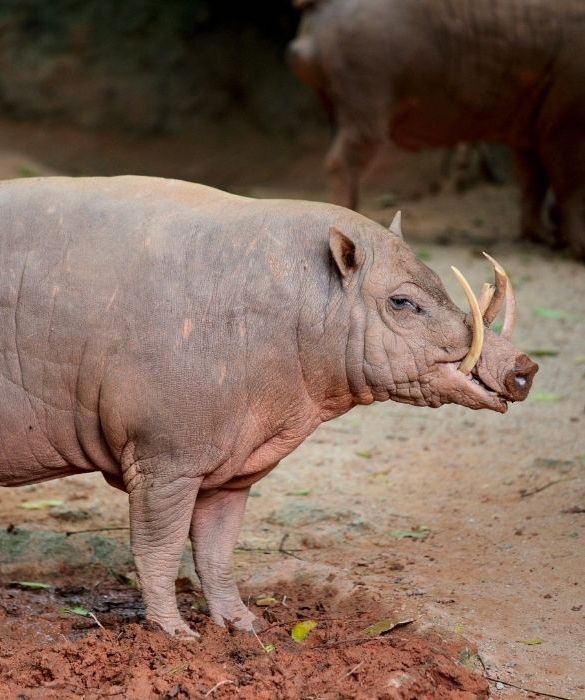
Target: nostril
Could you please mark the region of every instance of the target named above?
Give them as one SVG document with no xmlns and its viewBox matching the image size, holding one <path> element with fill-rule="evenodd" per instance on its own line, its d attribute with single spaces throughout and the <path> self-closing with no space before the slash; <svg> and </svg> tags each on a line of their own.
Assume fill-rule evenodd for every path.
<svg viewBox="0 0 585 700">
<path fill-rule="evenodd" d="M 528 380 L 525 376 L 521 375 L 517 375 L 514 380 L 515 386 L 519 389 L 523 389 L 526 385 L 528 381 Z"/>
<path fill-rule="evenodd" d="M 519 372 L 516 370 L 511 370 L 507 375 L 504 383 L 506 390 L 506 392 L 511 400 L 523 400 L 528 394 L 532 381 L 533 372 L 526 373 L 525 371 Z"/>
</svg>

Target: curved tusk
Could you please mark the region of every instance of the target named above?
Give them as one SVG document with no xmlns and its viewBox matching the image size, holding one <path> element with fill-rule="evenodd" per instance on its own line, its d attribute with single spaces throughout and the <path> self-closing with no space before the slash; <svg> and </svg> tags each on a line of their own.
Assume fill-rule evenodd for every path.
<svg viewBox="0 0 585 700">
<path fill-rule="evenodd" d="M 509 341 L 511 340 L 516 321 L 516 302 L 514 292 L 509 277 L 506 292 L 506 310 L 501 333 L 502 337 Z"/>
<path fill-rule="evenodd" d="M 465 374 L 469 374 L 476 364 L 480 357 L 483 345 L 484 335 L 484 326 L 482 316 L 477 299 L 468 282 L 459 270 L 455 267 L 451 266 L 452 270 L 462 287 L 468 301 L 471 310 L 473 321 L 473 332 L 471 345 L 469 351 L 459 366 L 459 370 Z"/>
<path fill-rule="evenodd" d="M 490 303 L 483 314 L 485 323 L 489 327 L 500 311 L 506 298 L 508 282 L 508 278 L 506 273 L 502 266 L 493 258 L 484 251 L 483 254 L 492 264 L 494 268 L 495 278 L 495 292 Z"/>
<path fill-rule="evenodd" d="M 494 297 L 498 295 L 498 281 L 504 289 L 501 293 L 506 304 L 506 309 L 501 334 L 503 338 L 510 340 L 516 323 L 516 303 L 513 288 L 510 280 L 502 266 L 491 256 L 484 252 L 484 256 L 491 262 L 494 267 L 496 278 L 496 293 Z M 492 318 L 488 323 L 487 311 L 484 317 L 489 326 L 501 308 L 502 303 L 500 303 Z M 505 280 L 505 287 L 503 283 Z"/>
<path fill-rule="evenodd" d="M 488 309 L 494 295 L 495 290 L 495 286 L 491 284 L 486 282 L 483 286 L 478 302 L 480 310 L 483 318 L 487 309 Z"/>
</svg>

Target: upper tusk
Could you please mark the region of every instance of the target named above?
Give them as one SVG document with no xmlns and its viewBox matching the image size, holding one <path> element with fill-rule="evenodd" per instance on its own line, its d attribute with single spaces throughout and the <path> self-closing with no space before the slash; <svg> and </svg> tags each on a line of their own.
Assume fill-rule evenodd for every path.
<svg viewBox="0 0 585 700">
<path fill-rule="evenodd" d="M 483 318 L 487 309 L 488 309 L 495 292 L 495 286 L 491 284 L 486 282 L 483 286 L 478 302 L 480 310 Z"/>
<path fill-rule="evenodd" d="M 506 310 L 501 332 L 501 336 L 507 340 L 511 340 L 516 321 L 516 301 L 512 285 L 508 277 L 508 282 L 506 290 Z"/>
<path fill-rule="evenodd" d="M 502 266 L 493 258 L 483 251 L 483 255 L 493 264 L 495 276 L 495 292 L 489 304 L 483 314 L 485 324 L 489 327 L 500 311 L 504 303 L 506 297 L 508 282 L 508 278 L 506 273 Z"/>
<path fill-rule="evenodd" d="M 465 374 L 469 374 L 478 362 L 482 350 L 484 337 L 484 324 L 478 301 L 474 293 L 469 284 L 461 272 L 456 267 L 451 266 L 452 270 L 462 287 L 468 301 L 471 310 L 473 322 L 473 332 L 471 345 L 469 351 L 459 366 L 459 370 Z"/>
<path fill-rule="evenodd" d="M 510 280 L 503 267 L 491 256 L 484 252 L 484 256 L 491 262 L 494 267 L 496 278 L 496 293 L 492 302 L 492 306 L 495 302 L 495 297 L 498 296 L 498 287 L 501 288 L 500 294 L 502 299 L 498 304 L 497 310 L 488 308 L 484 317 L 485 321 L 489 325 L 493 320 L 501 308 L 503 302 L 505 299 L 506 309 L 501 334 L 505 339 L 510 340 L 516 323 L 516 303 L 513 288 Z M 493 314 L 492 318 L 488 318 L 488 312 Z"/>
</svg>

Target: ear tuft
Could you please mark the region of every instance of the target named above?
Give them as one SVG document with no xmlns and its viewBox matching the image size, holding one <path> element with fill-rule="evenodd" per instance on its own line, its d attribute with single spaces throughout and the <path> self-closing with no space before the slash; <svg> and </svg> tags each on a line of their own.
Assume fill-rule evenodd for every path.
<svg viewBox="0 0 585 700">
<path fill-rule="evenodd" d="M 337 266 L 341 274 L 344 278 L 356 270 L 359 265 L 357 257 L 356 244 L 345 234 L 333 226 L 329 230 L 329 243 L 331 252 Z"/>
<path fill-rule="evenodd" d="M 390 222 L 389 230 L 391 233 L 397 236 L 401 239 L 403 239 L 403 235 L 401 225 L 401 212 L 399 209 L 394 216 L 391 223 Z"/>
</svg>

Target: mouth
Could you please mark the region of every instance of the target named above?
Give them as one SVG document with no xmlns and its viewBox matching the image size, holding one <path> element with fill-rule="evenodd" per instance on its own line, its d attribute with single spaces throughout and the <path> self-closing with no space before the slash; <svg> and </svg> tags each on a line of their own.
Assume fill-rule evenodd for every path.
<svg viewBox="0 0 585 700">
<path fill-rule="evenodd" d="M 471 408 L 487 408 L 504 414 L 508 409 L 508 400 L 502 396 L 494 389 L 488 385 L 476 374 L 464 374 L 460 371 L 458 362 L 449 362 L 442 365 L 444 373 L 446 372 L 448 380 L 453 386 L 454 393 L 458 397 L 455 403 L 463 403 Z M 459 400 L 464 397 L 466 402 Z"/>
</svg>

